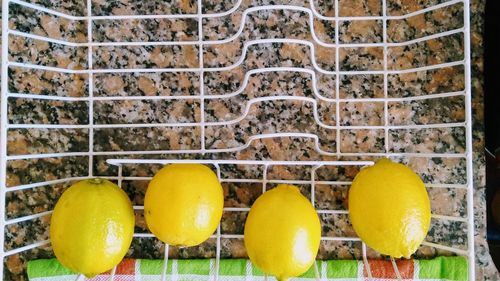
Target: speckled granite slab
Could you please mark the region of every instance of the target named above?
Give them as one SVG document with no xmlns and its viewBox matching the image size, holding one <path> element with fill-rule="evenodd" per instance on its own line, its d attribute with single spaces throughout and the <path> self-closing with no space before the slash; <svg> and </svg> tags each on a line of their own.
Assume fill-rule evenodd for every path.
<svg viewBox="0 0 500 281">
<path fill-rule="evenodd" d="M 13 35 L 9 36 L 9 60 L 13 61 L 74 70 L 88 69 L 91 57 L 93 69 L 170 68 L 226 67 L 222 71 L 196 72 L 126 72 L 85 74 L 9 67 L 9 92 L 21 94 L 48 95 L 78 98 L 68 101 L 29 98 L 9 98 L 8 120 L 10 124 L 37 124 L 70 125 L 74 127 L 46 129 L 22 128 L 8 130 L 8 155 L 95 151 L 91 167 L 95 176 L 117 176 L 117 168 L 105 164 L 108 158 L 196 158 L 278 160 L 375 160 L 383 153 L 407 153 L 395 159 L 411 166 L 427 183 L 433 213 L 448 216 L 466 216 L 466 164 L 464 158 L 444 158 L 440 154 L 463 154 L 465 150 L 465 129 L 461 127 L 419 129 L 418 125 L 465 122 L 465 101 L 462 94 L 443 95 L 430 99 L 420 99 L 426 95 L 462 92 L 465 87 L 465 71 L 461 64 L 436 69 L 408 71 L 413 68 L 463 60 L 463 33 L 455 33 L 421 42 L 387 47 L 387 70 L 391 71 L 387 77 L 387 97 L 392 99 L 384 103 L 384 74 L 362 74 L 362 71 L 384 71 L 384 48 L 376 44 L 384 42 L 383 20 L 368 17 L 384 15 L 381 0 L 339 0 L 339 12 L 332 1 L 312 1 L 321 19 L 303 10 L 262 10 L 245 14 L 245 10 L 263 5 L 293 5 L 310 8 L 310 2 L 303 0 L 245 0 L 235 9 L 236 1 L 152 0 L 91 0 L 93 16 L 127 15 L 196 14 L 200 8 L 206 14 L 223 13 L 235 8 L 232 13 L 204 18 L 200 29 L 196 18 L 161 19 L 100 19 L 92 21 L 92 42 L 183 41 L 188 42 L 226 40 L 216 44 L 105 46 L 71 46 Z M 280 180 L 309 181 L 314 173 L 315 180 L 332 184 L 315 184 L 314 191 L 316 208 L 322 210 L 346 210 L 347 185 L 360 168 L 351 166 L 323 167 L 315 171 L 306 166 L 289 167 L 281 166 L 221 165 L 221 178 L 244 179 L 249 182 L 224 182 L 225 207 L 249 207 L 262 192 L 262 178 L 265 173 L 270 189 Z M 485 218 L 482 95 L 482 26 L 483 0 L 473 0 L 471 7 L 472 13 L 475 209 L 477 280 L 495 280 L 499 278 L 489 256 L 485 239 Z M 76 154 L 66 157 L 8 161 L 7 189 L 26 184 L 89 175 L 89 156 Z M 86 20 L 65 19 L 16 4 L 10 4 L 9 23 L 11 29 L 75 43 L 85 43 L 88 39 Z M 441 9 L 403 19 L 387 21 L 387 43 L 399 43 L 463 27 L 463 4 L 459 2 Z M 51 210 L 60 194 L 69 186 L 71 182 L 7 192 L 5 216 L 11 219 Z M 12 250 L 48 238 L 49 215 L 8 225 L 5 231 L 5 250 Z M 461 249 L 468 247 L 464 222 L 434 219 L 427 240 Z M 26 260 L 54 256 L 49 245 L 5 257 L 4 280 L 25 280 Z M 361 242 L 322 241 L 318 259 L 360 259 Z M 323 236 L 356 236 L 346 214 L 321 214 Z M 163 258 L 165 246 L 154 238 L 135 238 L 127 256 L 138 258 Z M 448 1 L 443 0 L 387 0 L 387 15 L 402 15 Z M 86 16 L 86 1 L 49 1 L 29 0 L 28 2 L 74 16 Z M 217 239 L 210 239 L 197 248 L 170 248 L 169 256 L 177 258 L 215 257 Z M 221 234 L 242 234 L 246 212 L 225 212 L 221 224 Z M 246 254 L 242 239 L 221 238 L 222 258 L 245 258 Z M 135 205 L 142 205 L 148 180 L 124 180 L 123 185 Z M 124 177 L 150 177 L 160 167 L 156 165 L 124 165 Z M 252 140 L 252 136 L 278 132 L 315 134 L 319 139 L 289 137 Z M 244 45 L 254 39 L 287 38 L 309 41 L 311 45 L 281 42 Z M 452 253 L 423 246 L 416 252 L 415 259 Z M 136 211 L 136 233 L 148 233 L 141 209 Z M 256 68 L 296 67 L 306 71 L 278 71 L 252 73 Z M 304 99 L 273 101 L 262 99 L 274 96 L 296 96 Z M 331 18 L 337 14 L 342 17 L 366 17 L 362 20 L 342 20 L 337 24 Z M 311 198 L 311 184 L 298 184 L 305 196 Z M 113 100 L 95 100 L 90 111 L 89 97 L 117 97 Z M 195 153 L 202 148 L 226 152 L 202 155 Z M 335 42 L 351 45 L 339 49 L 336 61 Z M 154 155 L 130 154 L 139 151 L 161 151 Z M 202 120 L 209 123 L 226 122 L 222 125 L 198 126 Z M 89 124 L 89 115 L 98 128 L 77 127 Z M 369 258 L 384 258 L 375 252 L 368 250 Z M 437 154 L 433 157 L 416 157 L 416 153 Z M 153 127 L 131 127 L 126 125 L 139 123 Z M 132 100 L 119 100 L 125 96 L 144 97 Z M 245 22 L 240 36 L 236 36 L 243 18 Z M 382 125 L 395 126 L 386 134 Z M 357 47 L 358 43 L 373 44 L 369 47 Z M 167 155 L 166 151 L 187 152 Z M 206 99 L 197 98 L 203 90 Z M 151 96 L 166 97 L 153 100 Z"/>
</svg>

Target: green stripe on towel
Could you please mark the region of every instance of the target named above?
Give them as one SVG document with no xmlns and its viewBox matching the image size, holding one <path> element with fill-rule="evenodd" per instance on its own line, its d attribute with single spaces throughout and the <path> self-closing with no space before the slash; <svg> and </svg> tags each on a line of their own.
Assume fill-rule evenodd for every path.
<svg viewBox="0 0 500 281">
<path fill-rule="evenodd" d="M 419 265 L 420 269 L 419 278 L 422 279 L 440 279 L 455 280 L 460 281 L 468 279 L 468 274 L 467 261 L 464 257 L 460 257 L 438 257 L 434 259 L 430 260 L 419 260 Z M 448 270 L 452 268 L 454 270 Z"/>
<path fill-rule="evenodd" d="M 177 260 L 177 273 L 181 275 L 209 275 L 210 273 L 210 260 L 196 259 L 193 259 L 189 260 Z"/>
<path fill-rule="evenodd" d="M 246 275 L 247 260 L 239 259 L 236 259 L 232 260 L 225 260 L 224 265 L 225 266 L 220 266 L 219 273 L 219 275 L 224 276 L 242 276 Z"/>
<path fill-rule="evenodd" d="M 42 259 L 38 260 L 29 261 L 27 268 L 27 273 L 30 279 L 32 278 L 43 277 L 59 276 L 72 275 L 76 275 L 72 271 L 68 269 L 61 264 L 55 259 Z"/>
<path fill-rule="evenodd" d="M 327 268 L 327 278 L 337 279 L 342 278 L 357 278 L 358 272 L 358 261 L 354 260 L 337 260 L 335 261 L 327 261 L 326 270 Z"/>
<path fill-rule="evenodd" d="M 139 269 L 141 274 L 144 275 L 161 275 L 162 273 L 163 268 L 164 264 L 163 260 L 154 260 L 142 259 L 144 260 L 140 260 L 140 265 Z M 172 272 L 172 260 L 169 260 L 167 264 L 167 271 L 168 273 Z"/>
</svg>

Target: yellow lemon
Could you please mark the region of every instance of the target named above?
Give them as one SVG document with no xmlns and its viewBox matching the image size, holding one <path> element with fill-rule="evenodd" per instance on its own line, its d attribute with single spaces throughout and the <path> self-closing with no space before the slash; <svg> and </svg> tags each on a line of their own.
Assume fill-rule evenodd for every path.
<svg viewBox="0 0 500 281">
<path fill-rule="evenodd" d="M 318 251 L 321 237 L 321 228 L 318 216 L 311 203 L 300 192 L 296 186 L 282 184 L 266 192 L 256 200 L 250 210 L 245 224 L 244 235 L 244 242 L 250 260 L 259 268 L 266 273 L 274 276 L 281 281 L 303 274 L 313 265 Z"/>
<path fill-rule="evenodd" d="M 111 269 L 123 259 L 132 241 L 134 230 L 134 213 L 131 202 L 123 190 L 113 183 L 107 180 L 97 178 L 81 181 L 73 185 L 64 192 L 57 203 L 51 218 L 50 235 L 53 250 L 58 260 L 65 266 L 73 271 L 78 272 L 90 277 Z"/>
<path fill-rule="evenodd" d="M 383 254 L 398 258 L 403 257 L 408 258 L 415 252 L 426 236 L 430 223 L 431 215 L 429 198 L 425 187 L 421 179 L 409 168 L 403 164 L 395 163 L 388 159 L 381 159 L 373 166 L 362 169 L 356 176 L 349 191 L 348 201 L 350 218 L 355 231 L 362 240 L 371 248 Z"/>
<path fill-rule="evenodd" d="M 207 166 L 199 164 L 172 164 L 164 167 L 156 173 L 149 185 L 145 195 L 144 208 L 146 223 L 153 234 L 159 239 L 167 244 L 181 246 L 194 246 L 200 244 L 209 238 L 215 231 L 222 216 L 224 200 L 222 187 L 216 175 Z"/>
</svg>

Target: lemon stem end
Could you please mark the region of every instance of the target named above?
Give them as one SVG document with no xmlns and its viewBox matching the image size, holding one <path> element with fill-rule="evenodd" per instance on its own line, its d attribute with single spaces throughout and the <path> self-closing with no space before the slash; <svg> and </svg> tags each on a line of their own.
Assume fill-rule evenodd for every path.
<svg viewBox="0 0 500 281">
<path fill-rule="evenodd" d="M 90 179 L 87 181 L 93 184 L 101 184 L 105 181 L 103 179 L 99 178 L 94 178 Z"/>
</svg>

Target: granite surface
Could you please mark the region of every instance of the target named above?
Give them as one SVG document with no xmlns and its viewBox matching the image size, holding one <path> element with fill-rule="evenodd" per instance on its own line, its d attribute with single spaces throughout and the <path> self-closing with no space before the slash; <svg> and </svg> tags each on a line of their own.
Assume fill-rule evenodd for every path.
<svg viewBox="0 0 500 281">
<path fill-rule="evenodd" d="M 106 159 L 114 158 L 304 160 L 375 160 L 385 153 L 395 153 L 392 158 L 408 165 L 418 173 L 427 185 L 433 214 L 466 217 L 466 161 L 462 156 L 466 151 L 466 130 L 459 126 L 433 128 L 432 124 L 465 122 L 465 97 L 459 93 L 465 89 L 465 70 L 461 64 L 434 69 L 410 69 L 464 59 L 463 33 L 455 33 L 421 42 L 383 47 L 383 20 L 375 17 L 384 15 L 381 0 L 340 0 L 338 13 L 331 1 L 281 0 L 244 0 L 232 14 L 215 16 L 233 8 L 237 1 L 92 0 L 92 14 L 96 16 L 124 15 L 197 14 L 200 2 L 202 12 L 212 16 L 203 18 L 200 30 L 196 18 L 162 19 L 99 19 L 92 22 L 91 40 L 98 43 L 149 41 L 151 45 L 107 46 L 64 45 L 10 34 L 8 60 L 74 70 L 74 73 L 9 67 L 9 91 L 13 93 L 73 98 L 65 101 L 29 98 L 9 98 L 8 117 L 10 124 L 32 124 L 71 125 L 71 128 L 13 128 L 8 131 L 8 155 L 73 152 L 69 157 L 9 160 L 5 216 L 9 219 L 50 211 L 60 195 L 72 182 L 17 190 L 20 185 L 89 175 L 89 161 L 94 176 L 117 177 L 117 167 L 106 165 Z M 263 190 L 262 177 L 266 176 L 265 189 L 273 188 L 279 181 L 295 181 L 305 196 L 313 198 L 317 210 L 347 210 L 347 190 L 359 166 L 325 166 L 315 170 L 304 166 L 220 165 L 226 207 L 250 207 Z M 471 4 L 474 176 L 475 241 L 477 280 L 500 280 L 488 253 L 485 220 L 485 176 L 483 118 L 482 40 L 484 0 L 473 0 Z M 74 43 L 85 43 L 88 39 L 86 20 L 66 19 L 11 3 L 9 22 L 10 29 Z M 399 43 L 463 27 L 463 2 L 427 13 L 387 21 L 387 43 Z M 4 233 L 6 251 L 48 239 L 49 215 L 31 220 L 9 224 Z M 466 225 L 462 222 L 433 219 L 427 241 L 461 249 L 467 249 Z M 123 172 L 123 187 L 135 205 L 142 205 L 148 180 L 160 167 L 156 165 L 124 165 Z M 27 260 L 54 256 L 49 244 L 5 257 L 4 280 L 26 280 L 25 267 Z M 349 241 L 322 241 L 318 259 L 361 259 L 361 243 Z M 356 237 L 347 215 L 321 213 L 322 236 Z M 165 247 L 157 238 L 135 238 L 127 256 L 139 258 L 163 258 Z M 403 15 L 447 1 L 443 0 L 387 0 L 387 16 Z M 210 239 L 200 246 L 188 248 L 170 247 L 169 256 L 175 258 L 216 257 L 217 239 Z M 86 1 L 51 1 L 29 0 L 28 2 L 74 16 L 86 16 Z M 246 212 L 226 211 L 221 222 L 221 234 L 242 234 Z M 221 241 L 221 258 L 246 258 L 243 240 L 223 237 Z M 106 72 L 105 69 L 132 68 L 197 68 L 220 68 L 204 72 Z M 302 10 L 270 9 L 244 13 L 248 8 L 277 4 L 310 7 L 311 2 L 322 19 Z M 279 132 L 316 134 L 317 139 L 296 137 L 253 139 L 255 135 Z M 420 259 L 453 253 L 423 245 L 413 256 Z M 136 233 L 148 233 L 142 211 L 136 209 Z M 251 72 L 257 68 L 297 67 L 308 71 Z M 300 41 L 256 44 L 255 39 L 290 38 Z M 392 99 L 384 104 L 384 60 L 387 56 L 387 97 Z M 339 20 L 337 32 L 334 15 L 342 17 L 365 16 L 363 20 Z M 79 71 L 90 67 L 89 54 L 94 68 L 102 71 L 91 76 Z M 161 41 L 185 41 L 184 45 L 154 45 Z M 302 99 L 268 100 L 273 96 L 294 96 Z M 338 50 L 338 62 L 334 45 L 337 41 L 341 44 L 351 44 Z M 199 39 L 218 41 L 211 44 L 196 45 Z M 218 153 L 203 155 L 196 152 L 204 148 Z M 385 258 L 371 250 L 367 249 L 370 258 Z M 97 153 L 91 158 L 83 153 L 90 149 Z M 127 124 L 150 124 L 150 127 L 132 127 Z M 244 18 L 245 22 L 240 35 L 235 37 Z M 91 107 L 86 97 L 97 97 Z M 311 176 L 322 183 L 311 186 Z M 228 182 L 227 179 L 245 179 L 245 182 Z M 91 122 L 99 126 L 92 129 L 85 127 Z M 136 96 L 133 100 L 119 99 L 126 96 Z M 386 134 L 382 126 L 393 126 Z M 200 121 L 208 122 L 206 127 L 199 126 Z M 140 151 L 159 151 L 147 155 Z M 442 154 L 454 154 L 458 157 L 446 157 Z M 428 100 L 421 97 L 437 94 Z M 299 40 L 313 42 L 307 46 Z M 202 90 L 205 98 L 198 98 Z M 368 74 L 362 71 L 380 71 Z"/>
</svg>

